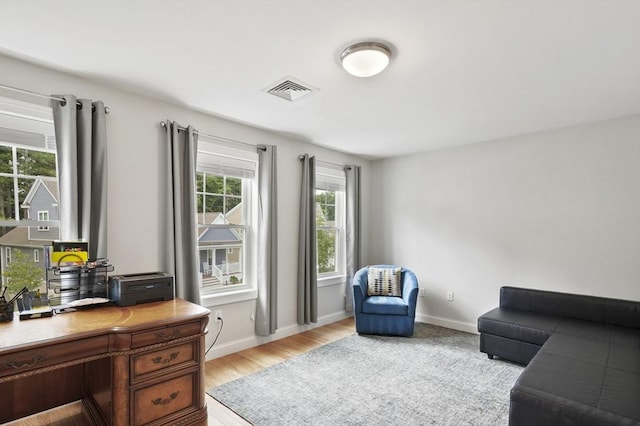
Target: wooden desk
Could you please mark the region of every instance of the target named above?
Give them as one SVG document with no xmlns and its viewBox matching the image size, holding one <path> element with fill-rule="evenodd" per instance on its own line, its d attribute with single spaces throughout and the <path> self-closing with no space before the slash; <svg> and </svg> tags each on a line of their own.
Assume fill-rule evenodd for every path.
<svg viewBox="0 0 640 426">
<path fill-rule="evenodd" d="M 177 299 L 166 302 L 155 302 L 129 307 L 106 306 L 59 314 L 53 317 L 20 321 L 16 315 L 13 321 L 0 324 L 0 423 L 9 421 L 70 402 L 82 399 L 83 413 L 89 423 L 97 425 L 207 425 L 207 412 L 204 397 L 204 339 L 209 311 L 203 307 Z"/>
</svg>

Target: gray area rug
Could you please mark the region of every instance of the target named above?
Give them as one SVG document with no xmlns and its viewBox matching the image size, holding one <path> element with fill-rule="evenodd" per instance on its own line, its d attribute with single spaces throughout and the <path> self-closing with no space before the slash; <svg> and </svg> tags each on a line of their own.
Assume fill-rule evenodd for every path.
<svg viewBox="0 0 640 426">
<path fill-rule="evenodd" d="M 207 393 L 254 425 L 488 425 L 508 425 L 509 392 L 524 367 L 499 360 L 489 360 L 486 355 L 479 352 L 479 336 L 417 322 L 415 332 L 412 338 L 353 335 L 323 346 L 245 377 L 211 389 Z"/>
</svg>

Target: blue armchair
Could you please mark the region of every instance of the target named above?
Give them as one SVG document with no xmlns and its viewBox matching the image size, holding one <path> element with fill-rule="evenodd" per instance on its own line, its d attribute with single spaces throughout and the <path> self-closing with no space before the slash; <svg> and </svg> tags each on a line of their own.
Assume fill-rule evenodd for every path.
<svg viewBox="0 0 640 426">
<path fill-rule="evenodd" d="M 352 283 L 354 303 L 354 314 L 356 326 L 356 331 L 360 334 L 367 334 L 390 335 L 409 336 L 413 335 L 418 289 L 418 282 L 414 273 L 410 269 L 401 268 L 401 297 L 378 295 L 368 296 L 368 266 L 356 272 Z M 371 268 L 392 269 L 398 267 L 391 265 L 372 265 Z"/>
</svg>

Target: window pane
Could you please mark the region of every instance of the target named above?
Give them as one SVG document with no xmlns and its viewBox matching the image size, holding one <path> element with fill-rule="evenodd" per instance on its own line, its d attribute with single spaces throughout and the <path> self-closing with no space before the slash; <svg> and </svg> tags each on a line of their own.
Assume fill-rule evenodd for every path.
<svg viewBox="0 0 640 426">
<path fill-rule="evenodd" d="M 0 173 L 12 173 L 13 168 L 12 167 L 13 160 L 12 159 L 12 148 L 5 146 L 0 146 Z"/>
<path fill-rule="evenodd" d="M 204 191 L 203 184 L 204 180 L 203 173 L 201 172 L 196 172 L 196 192 L 202 192 Z"/>
<path fill-rule="evenodd" d="M 335 192 L 331 191 L 320 190 L 316 190 L 316 221 L 317 225 L 324 225 L 333 224 L 335 221 Z"/>
<path fill-rule="evenodd" d="M 321 273 L 336 272 L 336 236 L 337 234 L 335 230 L 323 230 L 317 230 L 317 265 L 318 273 L 323 274 Z"/>
<path fill-rule="evenodd" d="M 326 216 L 323 208 L 323 204 L 319 202 L 316 202 L 316 225 L 320 226 L 326 224 Z"/>
<path fill-rule="evenodd" d="M 201 194 L 196 194 L 196 209 L 197 213 L 202 213 L 204 212 L 203 199 L 203 195 Z"/>
<path fill-rule="evenodd" d="M 335 223 L 335 205 L 325 205 L 324 208 L 325 216 L 328 224 L 332 224 Z"/>
<path fill-rule="evenodd" d="M 204 192 L 212 194 L 223 194 L 224 184 L 224 177 L 208 174 L 206 174 L 206 179 Z"/>
<path fill-rule="evenodd" d="M 0 177 L 0 215 L 2 215 L 1 219 L 8 220 L 15 219 L 15 212 L 14 191 L 13 178 L 7 177 Z"/>
<path fill-rule="evenodd" d="M 34 179 L 18 179 L 18 193 L 19 205 L 22 206 L 35 181 Z M 21 208 L 20 215 L 20 219 L 27 219 L 27 211 Z M 32 219 L 36 219 L 34 216 Z"/>
<path fill-rule="evenodd" d="M 242 194 L 242 183 L 241 179 L 238 178 L 226 177 L 226 188 L 225 194 L 228 195 L 232 195 L 241 196 Z"/>
<path fill-rule="evenodd" d="M 206 205 L 206 213 L 223 213 L 224 209 L 224 197 L 220 195 L 205 195 Z"/>
<path fill-rule="evenodd" d="M 241 203 L 241 198 L 233 197 L 227 197 L 226 200 L 226 213 L 228 213 Z"/>
<path fill-rule="evenodd" d="M 56 165 L 55 154 L 51 153 L 36 151 L 25 149 L 17 149 L 17 169 L 19 174 L 34 176 L 41 176 L 56 177 Z"/>
</svg>

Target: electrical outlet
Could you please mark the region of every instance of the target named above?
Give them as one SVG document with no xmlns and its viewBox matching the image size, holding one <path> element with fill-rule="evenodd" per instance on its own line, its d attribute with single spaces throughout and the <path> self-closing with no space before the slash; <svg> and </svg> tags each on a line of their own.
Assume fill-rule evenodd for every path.
<svg viewBox="0 0 640 426">
<path fill-rule="evenodd" d="M 219 321 L 223 319 L 222 312 L 221 310 L 218 310 L 214 312 L 214 317 L 216 321 Z"/>
<path fill-rule="evenodd" d="M 452 302 L 453 302 L 454 298 L 454 294 L 453 291 L 447 291 L 447 301 Z"/>
<path fill-rule="evenodd" d="M 419 296 L 421 297 L 425 297 L 426 295 L 426 289 L 424 288 L 420 288 L 419 291 Z"/>
</svg>

